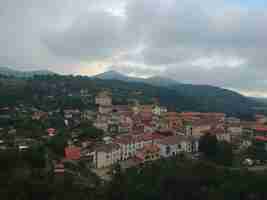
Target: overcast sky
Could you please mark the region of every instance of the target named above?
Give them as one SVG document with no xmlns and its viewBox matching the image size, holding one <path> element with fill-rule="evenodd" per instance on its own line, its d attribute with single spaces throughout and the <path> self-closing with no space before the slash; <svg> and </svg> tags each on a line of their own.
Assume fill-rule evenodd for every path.
<svg viewBox="0 0 267 200">
<path fill-rule="evenodd" d="M 132 75 L 145 77 L 155 75 L 164 75 L 185 83 L 204 84 L 210 84 L 236 90 L 249 95 L 267 96 L 267 0 L 261 0 L 111 0 L 0 0 L 0 66 L 10 67 L 23 70 L 42 69 L 49 69 L 57 72 L 69 74 L 71 73 L 89 75 L 95 74 L 111 69 Z"/>
</svg>

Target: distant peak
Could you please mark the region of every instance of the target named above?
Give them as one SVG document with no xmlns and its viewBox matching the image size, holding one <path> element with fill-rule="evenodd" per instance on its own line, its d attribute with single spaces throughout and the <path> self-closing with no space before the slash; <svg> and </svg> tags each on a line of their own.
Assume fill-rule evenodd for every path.
<svg viewBox="0 0 267 200">
<path fill-rule="evenodd" d="M 110 74 L 121 75 L 125 75 L 115 70 L 110 70 L 108 71 L 107 71 L 101 74 Z"/>
</svg>

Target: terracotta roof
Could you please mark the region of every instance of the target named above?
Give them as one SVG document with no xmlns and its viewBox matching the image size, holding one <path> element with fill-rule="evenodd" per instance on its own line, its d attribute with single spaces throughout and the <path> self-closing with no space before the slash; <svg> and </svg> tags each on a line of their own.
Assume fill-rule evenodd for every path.
<svg viewBox="0 0 267 200">
<path fill-rule="evenodd" d="M 241 121 L 240 124 L 243 128 L 253 128 L 258 124 L 254 121 Z"/>
<path fill-rule="evenodd" d="M 65 150 L 65 158 L 71 160 L 76 160 L 80 159 L 81 155 L 81 148 L 79 147 L 66 147 Z"/>
<path fill-rule="evenodd" d="M 142 151 L 147 152 L 157 152 L 161 149 L 160 148 L 157 144 L 152 144 L 148 145 L 144 145 L 143 149 L 141 149 Z"/>
<path fill-rule="evenodd" d="M 145 145 L 142 149 L 138 150 L 135 157 L 141 160 L 144 160 L 147 153 L 156 153 L 160 151 L 160 147 L 156 144 L 153 144 L 149 145 Z"/>
<path fill-rule="evenodd" d="M 177 117 L 178 115 L 178 113 L 176 112 L 167 112 L 163 115 L 170 117 Z"/>
<path fill-rule="evenodd" d="M 257 114 L 256 113 L 255 118 L 265 118 L 266 116 L 261 114 Z"/>
<path fill-rule="evenodd" d="M 256 131 L 263 132 L 267 132 L 267 127 L 255 127 L 254 130 Z"/>
<path fill-rule="evenodd" d="M 153 140 L 153 135 L 151 134 L 139 134 L 137 135 L 126 135 L 118 136 L 115 140 L 114 138 L 114 143 L 121 144 L 126 144 L 124 145 L 136 143 L 137 142 Z"/>
<path fill-rule="evenodd" d="M 57 130 L 53 128 L 49 128 L 48 127 L 47 132 L 49 135 L 54 135 L 56 131 Z"/>
<path fill-rule="evenodd" d="M 192 126 L 199 126 L 210 125 L 211 126 L 216 124 L 217 122 L 218 121 L 214 121 L 207 119 L 200 119 L 192 122 Z"/>
<path fill-rule="evenodd" d="M 262 141 L 267 142 L 267 137 L 265 136 L 257 136 L 254 138 L 258 141 Z"/>
<path fill-rule="evenodd" d="M 113 105 L 113 110 L 116 110 L 118 112 L 130 112 L 131 110 L 128 105 Z"/>
<path fill-rule="evenodd" d="M 172 136 L 166 137 L 167 138 L 161 140 L 159 143 L 165 145 L 173 145 L 178 144 L 178 143 L 183 141 L 190 142 L 197 140 L 197 138 L 193 137 L 188 137 L 181 135 L 174 135 L 176 136 Z"/>
<path fill-rule="evenodd" d="M 188 116 L 193 116 L 202 114 L 199 112 L 183 112 L 179 114 L 181 115 Z"/>
<path fill-rule="evenodd" d="M 168 136 L 170 137 L 165 137 L 167 138 L 163 139 L 159 142 L 160 144 L 169 145 L 174 145 L 178 143 L 180 136 Z"/>
<path fill-rule="evenodd" d="M 166 138 L 166 137 L 158 133 L 154 133 L 152 134 L 153 140 L 160 140 Z"/>
<path fill-rule="evenodd" d="M 102 144 L 96 147 L 95 150 L 99 152 L 104 152 L 108 153 L 114 151 L 112 150 L 117 150 L 121 147 L 119 145 L 114 143 L 109 143 L 111 144 Z"/>
</svg>

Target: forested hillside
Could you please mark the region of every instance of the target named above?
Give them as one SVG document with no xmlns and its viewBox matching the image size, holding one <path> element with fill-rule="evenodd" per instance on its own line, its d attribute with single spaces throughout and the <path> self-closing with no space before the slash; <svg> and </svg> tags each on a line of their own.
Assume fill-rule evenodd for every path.
<svg viewBox="0 0 267 200">
<path fill-rule="evenodd" d="M 88 77 L 74 76 L 47 75 L 49 76 L 35 76 L 32 78 L 14 78 L 3 76 L 0 79 L 0 92 L 1 96 L 0 101 L 0 106 L 23 104 L 30 104 L 45 109 L 54 109 L 67 107 L 90 108 L 94 108 L 94 96 L 100 91 L 104 89 L 110 90 L 113 96 L 114 104 L 127 104 L 131 100 L 135 99 L 144 104 L 153 103 L 157 101 L 162 105 L 167 106 L 170 110 L 183 111 L 219 112 L 224 112 L 230 115 L 242 117 L 251 117 L 254 113 L 253 107 L 261 105 L 261 103 L 245 97 L 237 93 L 227 90 L 210 86 L 197 86 L 183 84 L 167 87 L 159 87 L 144 83 L 138 82 L 129 82 L 114 80 L 110 80 L 92 79 Z M 81 89 L 86 89 L 88 93 L 86 102 L 80 93 Z"/>
</svg>

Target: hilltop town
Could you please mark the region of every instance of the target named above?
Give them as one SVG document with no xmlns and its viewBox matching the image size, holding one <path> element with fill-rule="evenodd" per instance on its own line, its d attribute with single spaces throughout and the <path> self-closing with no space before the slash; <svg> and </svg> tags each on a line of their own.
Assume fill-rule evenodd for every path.
<svg viewBox="0 0 267 200">
<path fill-rule="evenodd" d="M 263 115 L 256 115 L 254 121 L 245 121 L 220 113 L 211 112 L 207 113 L 201 112 L 177 112 L 171 111 L 157 103 L 142 105 L 136 100 L 126 105 L 113 104 L 111 91 L 103 90 L 94 97 L 95 110 L 86 109 L 82 110 L 76 108 L 70 109 L 59 109 L 47 112 L 36 108 L 20 105 L 13 107 L 0 107 L 0 116 L 2 126 L 0 130 L 0 145 L 1 153 L 16 149 L 18 153 L 22 153 L 34 151 L 40 152 L 40 146 L 49 149 L 39 155 L 46 155 L 44 161 L 45 167 L 53 171 L 57 176 L 69 172 L 66 163 L 70 162 L 83 162 L 91 170 L 102 178 L 107 179 L 107 175 L 114 166 L 119 164 L 122 169 L 141 166 L 145 163 L 170 157 L 184 156 L 190 159 L 205 159 L 205 152 L 201 146 L 205 137 L 214 137 L 217 142 L 229 146 L 234 155 L 229 159 L 231 164 L 236 157 L 240 157 L 239 164 L 246 163 L 250 166 L 253 159 L 259 163 L 266 160 L 267 151 L 265 149 L 267 129 L 267 117 Z M 88 96 L 88 90 L 81 90 L 79 94 L 83 97 Z M 223 161 L 223 155 L 217 159 Z M 9 121 L 14 121 L 10 125 Z"/>
</svg>

